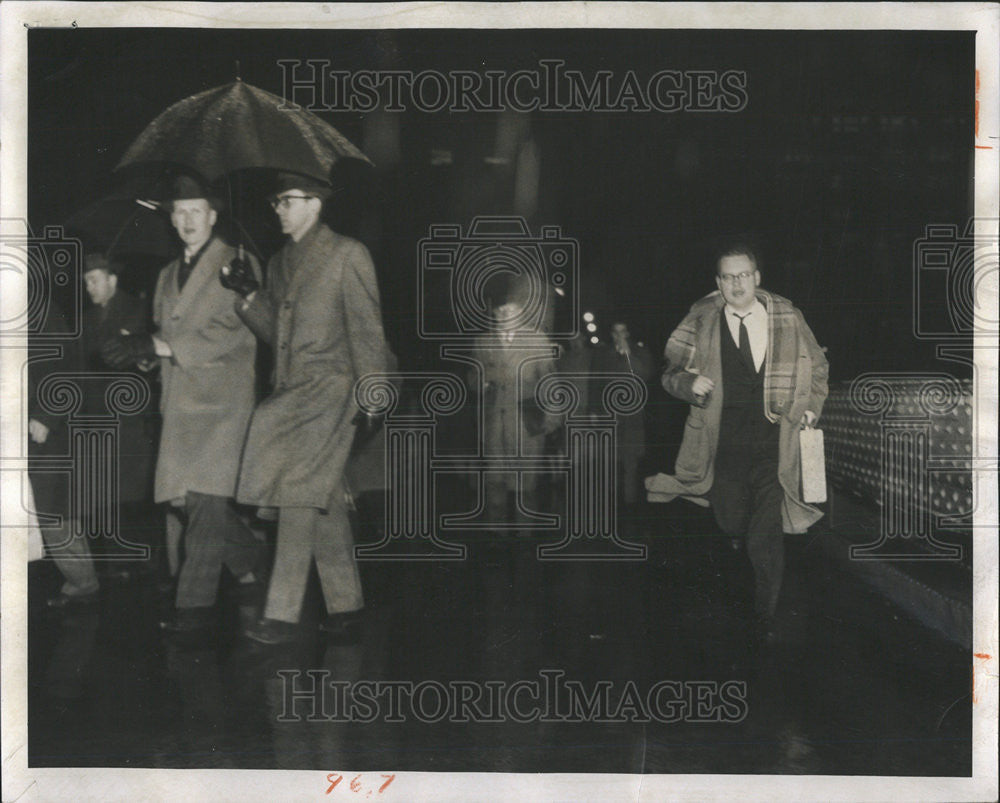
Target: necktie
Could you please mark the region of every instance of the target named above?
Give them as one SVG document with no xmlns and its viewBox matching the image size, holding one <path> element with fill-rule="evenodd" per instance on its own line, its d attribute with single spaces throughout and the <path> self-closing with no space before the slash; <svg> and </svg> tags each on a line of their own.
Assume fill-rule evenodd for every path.
<svg viewBox="0 0 1000 803">
<path fill-rule="evenodd" d="M 734 316 L 740 320 L 739 331 L 739 349 L 746 363 L 752 370 L 756 370 L 755 364 L 750 345 L 748 331 L 744 322 L 744 319 L 753 313 L 747 313 L 741 316 L 733 312 Z"/>
<path fill-rule="evenodd" d="M 186 282 L 189 278 L 202 256 L 213 242 L 213 238 L 211 236 L 195 253 L 189 256 L 182 255 L 177 277 L 178 287 L 178 291 L 182 290 Z"/>
<path fill-rule="evenodd" d="M 178 285 L 178 289 L 182 290 L 193 269 L 195 259 L 193 256 L 190 260 L 186 258 L 182 259 L 179 269 L 177 279 Z"/>
</svg>

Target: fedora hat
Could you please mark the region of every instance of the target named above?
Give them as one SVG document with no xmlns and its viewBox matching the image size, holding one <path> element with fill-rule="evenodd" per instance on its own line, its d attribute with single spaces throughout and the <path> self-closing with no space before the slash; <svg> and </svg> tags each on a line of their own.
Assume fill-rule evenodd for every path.
<svg viewBox="0 0 1000 803">
<path fill-rule="evenodd" d="M 221 211 L 223 207 L 222 200 L 195 177 L 183 174 L 174 178 L 171 184 L 166 197 L 162 199 L 164 207 L 171 212 L 174 201 L 202 199 L 206 200 L 214 210 Z"/>
<path fill-rule="evenodd" d="M 288 172 L 279 172 L 275 179 L 274 189 L 269 198 L 273 200 L 283 193 L 296 190 L 323 200 L 328 199 L 334 190 L 329 183 L 304 174 Z"/>
</svg>

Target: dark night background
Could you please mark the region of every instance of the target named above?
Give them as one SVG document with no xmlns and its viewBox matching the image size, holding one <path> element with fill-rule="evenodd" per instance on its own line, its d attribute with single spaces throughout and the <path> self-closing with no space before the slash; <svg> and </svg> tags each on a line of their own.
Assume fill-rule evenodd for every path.
<svg viewBox="0 0 1000 803">
<path fill-rule="evenodd" d="M 29 216 L 33 228 L 60 222 L 113 185 L 111 172 L 128 145 L 161 110 L 184 97 L 234 80 L 238 60 L 243 81 L 283 95 L 279 58 L 330 59 L 332 69 L 538 69 L 540 59 L 560 58 L 589 77 L 598 69 L 648 76 L 659 70 L 744 70 L 748 75 L 748 106 L 738 113 L 533 113 L 530 126 L 541 153 L 538 211 L 530 225 L 555 224 L 580 241 L 582 308 L 594 310 L 604 336 L 612 314 L 627 316 L 634 332 L 657 354 L 691 302 L 713 288 L 707 246 L 720 232 L 750 232 L 761 246 L 763 285 L 794 300 L 829 353 L 833 379 L 849 379 L 862 371 L 935 368 L 933 346 L 912 337 L 913 245 L 929 222 L 963 225 L 972 210 L 973 33 L 952 32 L 586 31 L 274 31 L 79 29 L 29 32 Z M 483 161 L 493 148 L 498 114 L 408 111 L 400 116 L 401 161 L 391 169 L 361 174 L 336 214 L 338 227 L 365 240 L 376 255 L 387 331 L 405 365 L 425 361 L 414 327 L 417 242 L 434 222 L 468 223 L 475 214 L 510 212 L 510 192 Z M 262 198 L 241 199 L 263 242 L 273 248 L 279 240 Z M 357 144 L 362 146 L 362 114 L 319 112 Z M 451 151 L 451 166 L 432 166 L 431 149 Z M 138 290 L 155 275 L 150 268 L 125 281 Z M 945 303 L 942 288 L 932 288 L 932 299 Z"/>
<path fill-rule="evenodd" d="M 879 530 L 878 495 L 851 495 L 851 478 L 809 538 L 790 539 L 788 581 L 782 592 L 787 640 L 756 663 L 750 641 L 750 565 L 704 510 L 688 504 L 642 506 L 625 522 L 650 543 L 649 560 L 638 562 L 545 562 L 539 595 L 513 593 L 475 548 L 470 562 L 373 561 L 362 567 L 371 616 L 362 646 L 315 651 L 310 641 L 293 657 L 249 661 L 229 640 L 249 606 L 222 602 L 225 627 L 219 661 L 172 649 L 155 624 L 161 602 L 149 582 L 103 588 L 103 608 L 81 626 L 32 620 L 32 765 L 333 768 L 342 761 L 374 768 L 548 772 L 788 772 L 806 775 L 970 775 L 971 763 L 970 643 L 956 646 L 972 616 L 971 535 L 964 561 L 896 563 L 848 561 L 847 546 Z M 760 245 L 763 286 L 793 300 L 827 351 L 834 383 L 868 372 L 946 372 L 967 380 L 971 367 L 935 356 L 936 343 L 914 337 L 914 246 L 930 223 L 964 227 L 973 212 L 975 38 L 972 32 L 864 31 L 507 30 L 275 31 L 152 29 L 32 29 L 28 34 L 28 209 L 33 231 L 60 224 L 116 186 L 114 168 L 131 142 L 165 107 L 236 78 L 282 96 L 281 59 L 328 60 L 332 70 L 538 70 L 541 59 L 560 59 L 589 78 L 601 69 L 646 78 L 661 70 L 745 71 L 749 104 L 740 112 L 532 113 L 526 122 L 541 159 L 532 231 L 554 224 L 580 244 L 580 306 L 595 313 L 601 338 L 622 317 L 658 361 L 666 339 L 694 301 L 715 288 L 709 247 L 720 234 L 746 232 Z M 277 718 L 274 669 L 293 660 L 303 667 L 331 666 L 338 677 L 524 677 L 534 666 L 565 666 L 583 678 L 750 677 L 754 685 L 750 717 L 736 729 L 602 725 L 425 728 L 422 723 L 321 729 Z M 435 369 L 438 344 L 418 337 L 418 243 L 435 223 L 469 224 L 475 215 L 514 213 L 514 180 L 495 159 L 502 114 L 400 112 L 398 160 L 343 167 L 348 189 L 332 203 L 333 228 L 364 240 L 376 259 L 386 331 L 404 370 Z M 648 404 L 643 475 L 669 470 L 688 406 L 667 396 L 654 378 Z M 879 479 L 877 420 L 850 430 L 841 453 L 829 428 L 828 464 Z M 266 256 L 282 240 L 262 187 L 249 182 L 232 203 Z M 76 701 L 47 704 L 52 668 L 65 664 L 90 684 Z M 320 115 L 364 150 L 376 118 L 319 111 Z M 121 282 L 149 300 L 160 261 L 130 261 Z M 967 446 L 971 405 L 947 422 L 958 484 L 960 447 Z M 947 322 L 947 289 L 938 276 L 921 289 L 933 320 Z M 443 509 L 468 502 L 467 477 L 450 472 L 439 488 Z M 471 417 L 450 429 L 463 454 L 475 437 Z M 360 537 L 374 540 L 376 515 L 362 505 Z M 144 523 L 158 537 L 164 516 L 150 507 Z M 856 425 L 846 406 L 841 387 L 841 428 Z M 45 583 L 31 586 L 43 610 Z M 888 581 L 869 579 L 884 564 Z"/>
</svg>

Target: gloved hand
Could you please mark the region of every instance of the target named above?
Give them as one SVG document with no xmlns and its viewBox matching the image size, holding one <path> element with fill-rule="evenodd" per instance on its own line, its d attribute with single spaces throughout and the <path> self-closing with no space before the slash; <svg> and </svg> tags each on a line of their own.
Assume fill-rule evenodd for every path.
<svg viewBox="0 0 1000 803">
<path fill-rule="evenodd" d="M 232 259 L 229 265 L 223 265 L 220 270 L 219 279 L 221 284 L 226 288 L 232 290 L 245 299 L 260 288 L 260 284 L 255 275 L 249 260 L 237 256 Z"/>
<path fill-rule="evenodd" d="M 355 427 L 355 435 L 353 445 L 355 449 L 367 443 L 379 430 L 383 426 L 385 418 L 384 414 L 370 414 L 360 409 L 351 420 Z"/>
<path fill-rule="evenodd" d="M 131 367 L 145 360 L 156 360 L 156 352 L 152 336 L 148 334 L 121 334 L 110 337 L 102 346 L 101 351 L 102 360 L 114 369 L 122 369 Z"/>
</svg>

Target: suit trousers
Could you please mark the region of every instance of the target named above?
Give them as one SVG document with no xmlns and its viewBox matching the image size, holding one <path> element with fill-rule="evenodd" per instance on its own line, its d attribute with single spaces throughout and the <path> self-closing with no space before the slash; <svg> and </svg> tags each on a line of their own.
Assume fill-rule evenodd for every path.
<svg viewBox="0 0 1000 803">
<path fill-rule="evenodd" d="M 238 516 L 230 498 L 188 491 L 185 498 L 186 525 L 183 539 L 184 557 L 179 573 L 176 603 L 176 608 L 208 607 L 214 604 L 223 565 L 237 578 L 254 570 L 260 558 L 263 547 L 250 529 Z"/>
<path fill-rule="evenodd" d="M 99 584 L 87 538 L 83 535 L 74 537 L 70 530 L 69 522 L 64 519 L 62 525 L 57 528 L 41 527 L 41 533 L 48 552 L 65 579 L 61 592 L 69 596 L 93 593 L 98 590 Z"/>
<path fill-rule="evenodd" d="M 717 465 L 710 499 L 717 522 L 726 534 L 736 537 L 745 537 L 747 554 L 753 568 L 755 583 L 755 611 L 757 615 L 769 619 L 774 615 L 781 588 L 784 569 L 784 539 L 781 511 L 784 494 L 778 478 L 778 463 L 776 457 L 758 460 L 749 465 L 723 460 L 723 465 Z"/>
<path fill-rule="evenodd" d="M 347 509 L 339 504 L 327 511 L 306 507 L 282 507 L 279 512 L 276 556 L 270 582 L 264 616 L 271 619 L 294 623 L 299 621 L 311 563 L 315 559 L 328 614 L 344 613 L 361 609 L 364 604 L 360 578 L 353 551 L 354 543 Z"/>
</svg>

